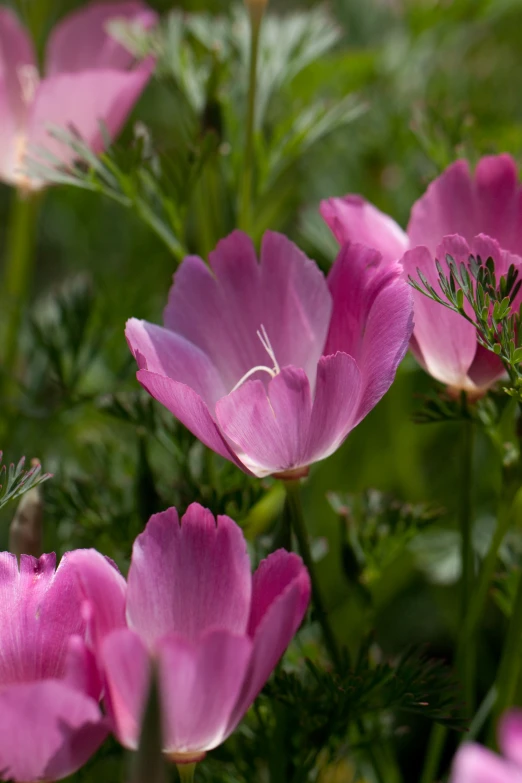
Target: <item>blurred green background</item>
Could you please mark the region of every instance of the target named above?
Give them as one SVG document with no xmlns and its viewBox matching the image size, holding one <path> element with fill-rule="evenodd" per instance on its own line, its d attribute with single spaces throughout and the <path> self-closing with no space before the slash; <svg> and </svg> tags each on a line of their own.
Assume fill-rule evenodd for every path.
<svg viewBox="0 0 522 783">
<path fill-rule="evenodd" d="M 71 546 L 97 546 L 125 566 L 132 540 L 149 512 L 169 504 L 201 499 L 216 511 L 229 510 L 248 525 L 250 504 L 260 500 L 261 488 L 205 455 L 158 410 L 153 414 L 166 424 L 163 442 L 145 427 L 143 410 L 116 418 L 111 393 L 135 395 L 138 390 L 123 334 L 126 319 L 133 316 L 159 322 L 177 260 L 137 213 L 101 195 L 67 187 L 53 187 L 45 194 L 38 223 L 36 269 L 20 342 L 19 388 L 2 402 L 4 458 L 38 457 L 56 477 L 44 486 L 46 543 L 60 551 Z M 260 196 L 255 239 L 268 227 L 285 231 L 327 270 L 336 248 L 316 209 L 322 197 L 359 192 L 406 227 L 411 205 L 434 176 L 459 155 L 474 161 L 482 154 L 508 151 L 520 160 L 522 149 L 522 98 L 521 0 L 332 0 L 323 7 L 334 31 L 333 41 L 295 73 L 283 63 L 283 75 L 274 88 L 258 140 L 266 160 L 277 154 L 283 126 L 291 129 L 298 112 L 320 99 L 331 108 L 352 94 L 358 115 L 298 149 L 294 163 Z M 307 524 L 318 540 L 319 573 L 338 637 L 354 651 L 371 625 L 386 654 L 426 642 L 430 653 L 451 659 L 458 619 L 456 510 L 459 502 L 461 421 L 418 425 L 413 418 L 436 387 L 408 355 L 391 390 L 332 458 L 313 467 L 304 489 Z M 235 226 L 234 195 L 243 124 L 241 96 L 232 96 L 233 84 L 247 81 L 239 59 L 225 57 L 222 66 L 203 69 L 204 104 L 192 104 L 168 68 L 149 84 L 117 146 L 125 150 L 132 142 L 135 120 L 147 125 L 153 146 L 174 171 L 182 172 L 210 133 L 218 136 L 196 187 L 188 194 L 183 239 L 188 250 L 202 253 Z M 381 490 L 404 504 L 427 503 L 441 511 L 437 520 L 377 569 L 368 584 L 375 611 L 370 610 L 343 570 L 341 552 L 342 525 L 326 497 L 332 491 L 358 495 L 370 489 Z M 73 342 L 97 345 L 73 390 L 57 384 L 49 344 L 60 313 L 55 297 L 65 284 L 86 310 Z M 475 517 L 478 549 L 490 532 L 499 496 L 501 459 L 490 438 L 479 431 L 475 451 Z M 479 688 L 486 690 L 494 670 L 503 615 L 492 600 L 485 618 L 479 658 Z M 23 0 L 20 8 L 41 32 L 41 41 L 54 21 L 79 3 L 70 0 Z M 417 720 L 399 742 L 408 779 L 415 781 L 427 727 Z M 0 255 L 5 255 L 12 190 L 0 188 Z M 188 13 L 231 14 L 230 2 L 188 1 L 179 5 Z M 272 1 L 270 15 L 317 13 L 317 3 Z M 272 494 L 274 514 L 259 513 L 258 524 L 266 536 L 278 526 L 279 496 Z M 194 44 L 197 60 L 208 65 L 209 52 Z M 167 0 L 149 2 L 162 13 L 175 7 Z M 4 513 L 1 537 L 5 544 L 11 507 Z M 31 318 L 40 323 L 40 338 L 36 337 Z M 178 203 L 185 197 L 175 185 Z"/>
</svg>

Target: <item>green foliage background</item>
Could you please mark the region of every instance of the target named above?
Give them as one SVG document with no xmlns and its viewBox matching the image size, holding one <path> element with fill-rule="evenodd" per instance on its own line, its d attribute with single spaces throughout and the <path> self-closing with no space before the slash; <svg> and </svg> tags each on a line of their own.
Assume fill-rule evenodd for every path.
<svg viewBox="0 0 522 783">
<path fill-rule="evenodd" d="M 229 510 L 249 530 L 272 536 L 281 513 L 281 499 L 276 488 L 253 516 L 250 510 L 265 491 L 195 446 L 191 437 L 174 429 L 168 415 L 145 399 L 131 414 L 122 412 L 108 395 L 129 393 L 133 399 L 138 390 L 123 334 L 126 318 L 136 316 L 159 322 L 177 260 L 137 214 L 103 196 L 66 186 L 51 188 L 43 202 L 38 226 L 36 271 L 20 341 L 22 386 L 2 401 L 2 447 L 7 460 L 38 456 L 55 477 L 44 486 L 47 547 L 96 546 L 126 567 L 133 538 L 153 510 L 198 499 L 218 511 Z M 270 193 L 265 225 L 287 233 L 326 269 L 335 256 L 335 244 L 316 213 L 320 198 L 351 192 L 361 193 L 406 226 L 410 207 L 432 178 L 460 154 L 474 161 L 482 154 L 507 151 L 520 159 L 522 152 L 522 52 L 519 38 L 522 4 L 521 0 L 333 0 L 325 7 L 339 30 L 339 41 L 287 81 L 271 103 L 269 125 L 292 121 L 284 106 L 305 106 L 320 95 L 333 105 L 353 93 L 364 112 L 318 141 L 299 157 Z M 458 619 L 456 510 L 459 503 L 461 420 L 420 425 L 413 420 L 435 385 L 408 355 L 391 390 L 332 458 L 313 467 L 304 490 L 307 522 L 320 556 L 318 570 L 337 635 L 355 656 L 370 628 L 385 656 L 427 643 L 429 654 L 451 660 Z M 349 493 L 363 528 L 374 511 L 368 489 L 381 490 L 404 504 L 426 503 L 441 512 L 416 527 L 413 536 L 397 533 L 391 557 L 380 557 L 374 541 L 363 545 L 376 556 L 364 572 L 363 589 L 343 557 L 342 522 L 326 496 L 332 492 Z M 190 251 L 203 252 L 235 225 L 229 185 L 222 181 L 228 162 L 213 154 L 204 163 L 199 192 L 193 193 L 185 240 Z M 150 129 L 155 148 L 167 155 L 175 172 L 187 155 L 183 124 L 188 115 L 172 78 L 155 79 L 132 114 Z M 501 449 L 480 433 L 475 451 L 476 544 L 479 552 L 490 533 L 500 487 Z M 480 640 L 479 687 L 484 693 L 494 672 L 504 616 L 493 600 L 489 603 Z M 404 717 L 398 747 L 405 781 L 417 780 L 428 726 L 420 717 Z M 78 3 L 64 0 L 37 0 L 24 0 L 21 5 L 43 37 L 53 21 Z M 0 252 L 6 247 L 12 191 L 0 189 Z M 208 85 L 206 109 L 218 113 L 228 100 L 218 72 L 216 86 Z M 187 12 L 231 13 L 228 2 L 185 0 Z M 269 13 L 305 12 L 318 4 L 272 0 Z M 57 349 L 72 356 L 61 380 L 52 356 Z M 216 125 L 209 114 L 196 117 L 201 135 Z M 12 505 L 3 513 L 0 537 L 5 546 Z M 69 302 L 78 324 L 60 331 Z M 67 282 L 64 306 L 48 303 Z M 123 149 L 132 142 L 132 121 L 117 146 Z M 387 510 L 374 535 L 386 539 Z M 161 12 L 173 8 L 167 0 L 150 1 Z M 256 544 L 254 556 L 263 553 L 264 536 Z M 79 382 L 73 381 L 75 362 L 80 365 Z M 234 739 L 220 754 L 234 753 Z M 243 117 L 235 116 L 239 139 Z M 211 205 L 226 205 L 216 214 Z"/>
</svg>

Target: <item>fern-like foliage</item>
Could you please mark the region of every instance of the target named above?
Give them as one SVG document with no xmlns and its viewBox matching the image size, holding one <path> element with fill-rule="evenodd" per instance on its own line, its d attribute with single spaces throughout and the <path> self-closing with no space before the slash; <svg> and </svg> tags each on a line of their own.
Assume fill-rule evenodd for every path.
<svg viewBox="0 0 522 783">
<path fill-rule="evenodd" d="M 14 500 L 20 497 L 26 492 L 41 484 L 50 478 L 52 474 L 42 473 L 42 468 L 40 464 L 35 462 L 29 470 L 25 470 L 25 457 L 22 457 L 16 464 L 12 463 L 7 466 L 4 463 L 0 469 L 0 509 L 4 507 L 9 501 Z M 0 451 L 0 463 L 2 462 L 3 456 L 3 452 Z"/>
</svg>

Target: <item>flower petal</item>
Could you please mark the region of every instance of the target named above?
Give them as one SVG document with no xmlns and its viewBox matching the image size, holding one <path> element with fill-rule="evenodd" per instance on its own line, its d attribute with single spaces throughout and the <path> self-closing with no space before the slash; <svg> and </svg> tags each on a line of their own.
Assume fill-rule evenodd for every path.
<svg viewBox="0 0 522 783">
<path fill-rule="evenodd" d="M 518 710 L 511 710 L 502 716 L 500 721 L 498 733 L 499 739 L 499 744 L 503 754 L 512 762 L 516 765 L 521 768 L 521 779 L 522 777 L 522 711 Z"/>
<path fill-rule="evenodd" d="M 313 406 L 306 450 L 305 465 L 325 458 L 336 450 L 356 424 L 359 413 L 361 396 L 363 391 L 361 374 L 354 359 L 346 354 L 339 352 L 331 356 L 324 356 L 319 360 L 318 367 L 316 392 Z"/>
<path fill-rule="evenodd" d="M 86 605 L 89 624 L 89 630 L 96 651 L 104 637 L 115 629 L 125 626 L 125 612 L 126 584 L 124 579 L 113 562 L 93 549 L 88 549 L 71 551 L 67 556 L 67 564 L 74 575 L 79 586 L 84 610 Z"/>
<path fill-rule="evenodd" d="M 49 129 L 56 127 L 63 129 L 74 129 L 93 152 L 100 153 L 105 147 L 100 121 L 105 125 L 112 140 L 117 136 L 133 106 L 144 88 L 151 74 L 151 62 L 144 62 L 135 70 L 127 72 L 105 69 L 85 71 L 75 74 L 59 74 L 43 80 L 38 87 L 28 120 L 28 143 L 25 158 L 41 159 L 48 164 L 48 160 L 41 153 L 42 149 L 54 155 L 64 164 L 70 164 L 75 156 L 72 150 L 49 134 Z"/>
<path fill-rule="evenodd" d="M 475 387 L 468 377 L 468 372 L 475 356 L 477 347 L 476 329 L 461 316 L 414 290 L 415 326 L 414 332 L 417 348 L 421 351 L 424 365 L 429 373 L 439 381 L 457 389 L 472 391 Z M 407 274 L 418 280 L 417 269 L 422 273 L 437 292 L 441 291 L 438 281 L 438 275 L 433 256 L 426 247 L 418 247 L 406 253 L 401 261 Z M 437 254 L 444 261 L 446 252 L 461 259 L 470 249 L 462 238 L 448 238 Z"/>
<path fill-rule="evenodd" d="M 96 68 L 125 70 L 131 66 L 134 60 L 134 56 L 108 33 L 108 23 L 112 20 L 123 20 L 146 28 L 154 25 L 158 16 L 144 4 L 135 0 L 125 0 L 121 2 L 97 2 L 84 6 L 68 15 L 54 27 L 47 44 L 47 61 L 46 76 L 62 73 L 73 73 Z"/>
<path fill-rule="evenodd" d="M 482 158 L 477 165 L 475 176 L 477 199 L 477 215 L 476 234 L 486 234 L 496 239 L 503 249 L 522 255 L 522 232 L 520 228 L 522 221 L 522 192 L 517 182 L 517 170 L 516 163 L 510 155 L 503 154 L 496 156 L 487 156 Z"/>
<path fill-rule="evenodd" d="M 250 607 L 251 589 L 250 562 L 243 533 L 233 520 L 226 516 L 219 516 L 217 522 L 212 513 L 198 504 L 192 503 L 180 523 L 175 507 L 152 516 L 143 533 L 139 535 L 134 544 L 128 580 L 127 616 L 129 625 L 152 647 L 158 639 L 169 634 L 178 634 L 193 642 L 209 628 L 225 629 L 231 633 L 245 633 L 247 625 Z"/>
<path fill-rule="evenodd" d="M 237 451 L 238 458 L 254 475 L 261 476 L 282 472 L 305 465 L 307 440 L 312 407 L 309 381 L 303 369 L 292 367 L 286 367 L 269 382 L 268 392 L 260 381 L 248 381 L 218 402 L 216 406 L 216 416 L 221 429 Z"/>
<path fill-rule="evenodd" d="M 19 781 L 54 780 L 68 776 L 78 770 L 98 748 L 108 733 L 107 723 L 94 700 L 58 680 L 45 680 L 37 682 L 14 685 L 0 690 L 0 768 L 3 779 L 13 779 Z"/>
<path fill-rule="evenodd" d="M 385 261 L 379 252 L 358 244 L 346 244 L 342 249 L 328 276 L 328 283 L 334 302 L 334 306 L 325 353 L 329 355 L 341 350 L 354 358 L 361 373 L 363 391 L 355 424 L 359 422 L 377 403 L 391 386 L 398 366 L 406 353 L 413 328 L 413 301 L 410 288 L 404 279 L 402 267 L 398 263 Z"/>
<path fill-rule="evenodd" d="M 140 369 L 144 369 L 183 383 L 192 388 L 203 400 L 210 410 L 214 410 L 215 402 L 227 393 L 219 375 L 209 358 L 197 347 L 183 337 L 168 329 L 132 318 L 128 321 L 125 332 L 128 343 Z"/>
<path fill-rule="evenodd" d="M 451 783 L 522 783 L 522 775 L 520 771 L 489 750 L 473 743 L 466 743 L 460 747 L 454 759 L 451 777 Z"/>
<path fill-rule="evenodd" d="M 143 642 L 137 634 L 126 628 L 121 628 L 105 637 L 101 646 L 100 659 L 104 675 L 106 691 L 105 699 L 108 712 L 113 722 L 118 739 L 126 748 L 137 749 L 141 725 L 149 687 L 151 670 L 149 654 Z"/>
<path fill-rule="evenodd" d="M 222 456 L 237 464 L 242 469 L 249 473 L 239 462 L 224 440 L 215 423 L 204 400 L 188 385 L 171 380 L 162 375 L 145 370 L 138 370 L 137 379 L 148 392 L 165 407 L 204 444 Z"/>
<path fill-rule="evenodd" d="M 298 568 L 293 556 L 277 552 L 269 556 L 260 567 L 255 576 L 255 590 L 251 623 L 254 644 L 250 666 L 245 678 L 245 683 L 230 719 L 226 734 L 230 734 L 238 724 L 262 688 L 300 626 L 308 606 L 311 592 L 310 578 L 306 569 L 302 564 Z M 274 579 L 275 585 L 269 586 L 268 579 Z M 281 587 L 280 592 L 276 595 L 276 587 Z"/>
<path fill-rule="evenodd" d="M 182 638 L 168 637 L 160 642 L 158 651 L 165 744 L 165 751 L 170 754 L 198 754 L 217 747 L 230 733 L 228 729 L 230 717 L 244 681 L 252 650 L 252 641 L 246 636 L 238 636 L 226 631 L 217 631 L 206 634 L 195 645 Z"/>
<path fill-rule="evenodd" d="M 394 220 L 358 195 L 349 194 L 341 198 L 331 198 L 321 202 L 320 211 L 323 218 L 341 245 L 351 242 L 360 243 L 375 249 L 382 254 L 385 262 L 393 262 L 400 258 L 409 247 L 408 237 Z"/>
<path fill-rule="evenodd" d="M 323 347 L 331 309 L 330 297 L 323 277 L 316 266 L 292 243 L 281 235 L 270 232 L 265 233 L 259 265 L 251 241 L 243 232 L 236 231 L 220 242 L 209 257 L 212 271 L 198 258 L 190 257 L 185 260 L 176 274 L 165 313 L 165 325 L 202 349 L 210 358 L 219 371 L 227 390 L 231 390 L 248 371 L 257 366 L 272 366 L 273 362 L 256 333 L 265 326 L 276 359 L 281 367 L 290 364 L 305 368 L 313 384 L 316 363 Z"/>
</svg>

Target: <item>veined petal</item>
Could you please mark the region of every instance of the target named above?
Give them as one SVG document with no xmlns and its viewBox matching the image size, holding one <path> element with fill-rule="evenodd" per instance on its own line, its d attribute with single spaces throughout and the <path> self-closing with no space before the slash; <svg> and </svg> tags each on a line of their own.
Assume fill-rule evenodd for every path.
<svg viewBox="0 0 522 783">
<path fill-rule="evenodd" d="M 522 777 L 522 711 L 518 710 L 511 710 L 502 716 L 499 725 L 498 735 L 500 748 L 507 759 L 520 768 L 521 779 Z"/>
<path fill-rule="evenodd" d="M 283 549 L 279 549 L 272 553 L 268 557 L 261 561 L 253 577 L 252 598 L 248 632 L 249 636 L 254 637 L 260 624 L 273 603 L 287 588 L 293 581 L 301 579 L 306 570 L 300 557 Z M 309 591 L 303 590 L 302 597 L 304 604 L 303 614 L 309 599 Z M 303 585 L 307 582 L 305 578 Z"/>
<path fill-rule="evenodd" d="M 134 61 L 134 56 L 108 33 L 108 23 L 112 20 L 121 20 L 147 28 L 153 26 L 157 20 L 157 15 L 143 3 L 133 0 L 124 0 L 120 2 L 96 2 L 83 6 L 69 14 L 55 26 L 49 38 L 47 49 L 47 62 L 46 75 L 51 76 L 60 73 L 74 73 L 95 68 L 125 70 L 131 66 Z"/>
<path fill-rule="evenodd" d="M 497 755 L 475 743 L 466 743 L 460 747 L 454 759 L 451 777 L 451 783 L 522 783 L 522 772 Z"/>
<path fill-rule="evenodd" d="M 209 628 L 218 628 L 233 633 L 246 632 L 250 608 L 251 588 L 250 562 L 243 533 L 233 520 L 226 516 L 219 516 L 216 521 L 212 512 L 193 502 L 180 522 L 175 507 L 152 516 L 143 532 L 135 541 L 128 581 L 127 616 L 129 625 L 153 648 L 157 640 L 172 633 L 194 642 Z"/>
<path fill-rule="evenodd" d="M 229 734 L 229 721 L 244 681 L 252 650 L 252 641 L 246 636 L 238 636 L 226 631 L 216 631 L 205 634 L 195 645 L 179 637 L 166 637 L 160 643 L 158 648 L 165 750 L 169 754 L 197 755 L 217 747 Z"/>
<path fill-rule="evenodd" d="M 521 228 L 522 214 L 522 191 L 517 181 L 518 180 L 516 163 L 510 155 L 503 154 L 496 156 L 484 156 L 477 165 L 475 173 L 475 180 L 477 199 L 477 223 L 476 234 L 482 233 L 490 236 L 498 241 L 502 249 L 522 255 L 522 232 Z"/>
<path fill-rule="evenodd" d="M 282 472 L 305 465 L 307 440 L 312 406 L 309 380 L 304 370 L 293 367 L 286 367 L 275 377 L 269 381 L 268 392 L 260 381 L 248 381 L 218 402 L 216 406 L 216 414 L 219 426 L 232 445 L 242 463 L 257 476 L 262 476 Z"/>
<path fill-rule="evenodd" d="M 409 247 L 408 237 L 394 220 L 358 195 L 349 194 L 341 198 L 331 198 L 321 202 L 320 211 L 323 218 L 340 244 L 351 243 L 360 243 L 376 250 L 381 253 L 385 262 L 392 262 L 398 260 Z"/>
</svg>

